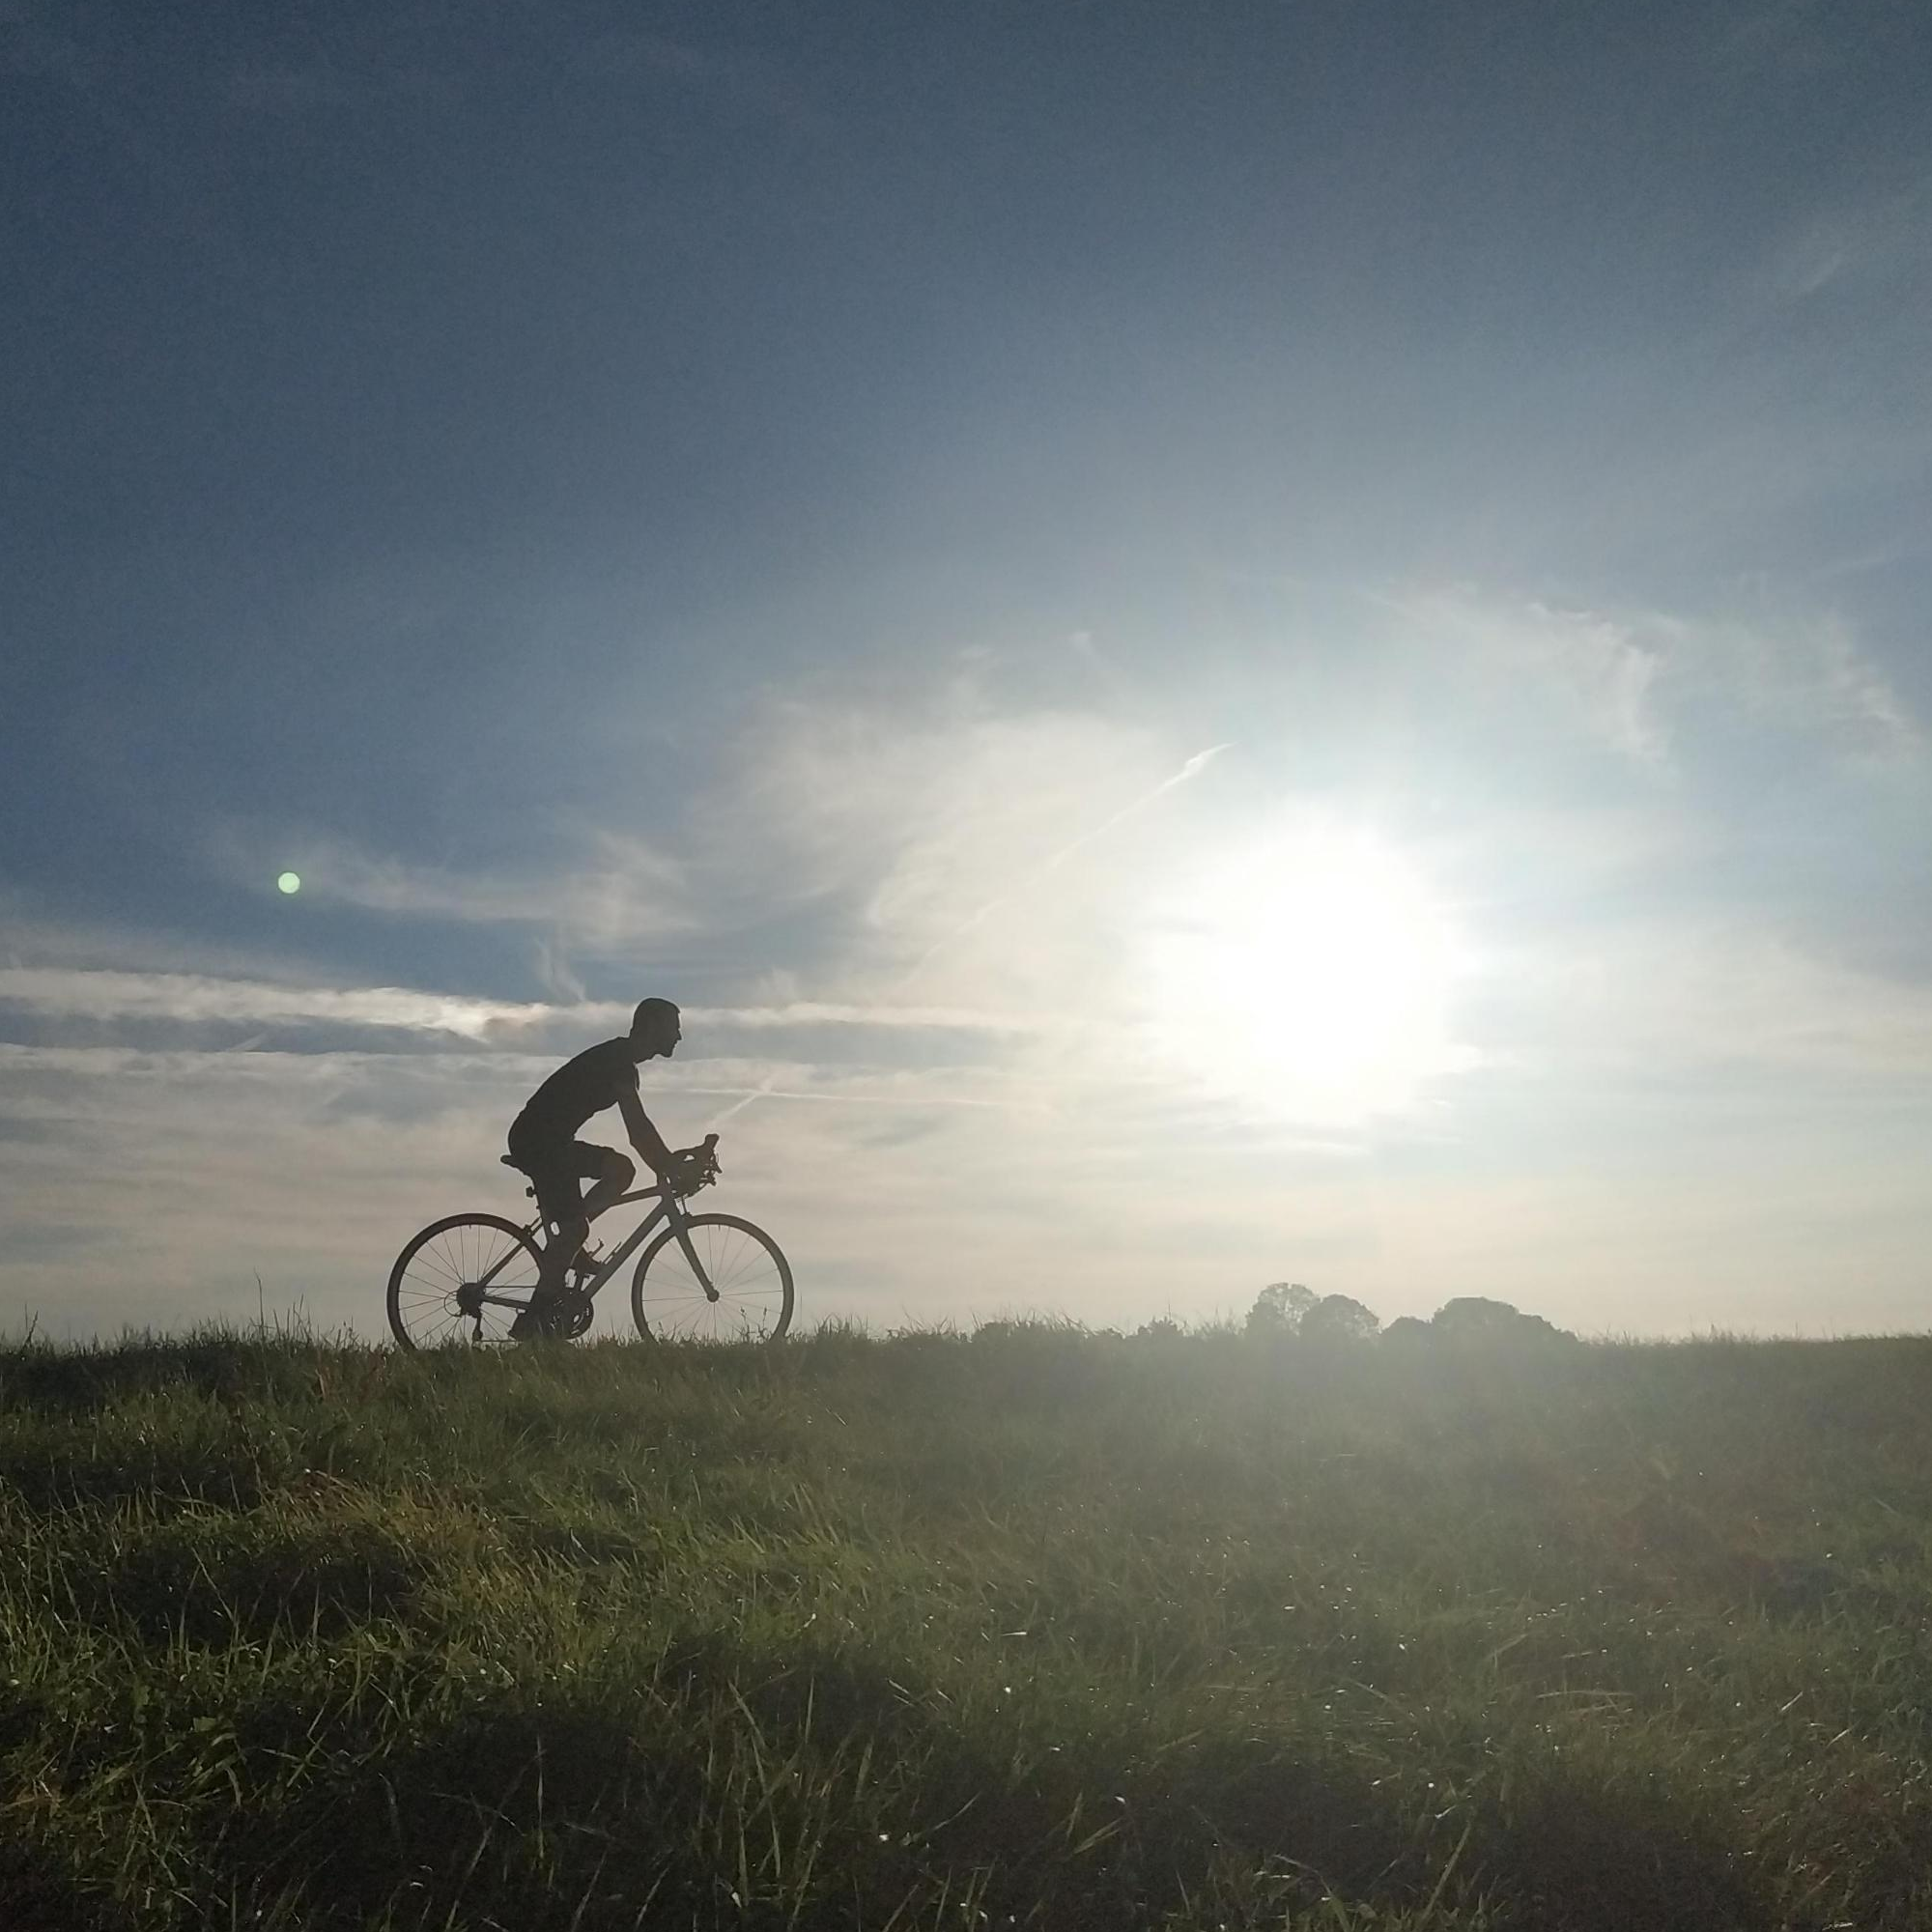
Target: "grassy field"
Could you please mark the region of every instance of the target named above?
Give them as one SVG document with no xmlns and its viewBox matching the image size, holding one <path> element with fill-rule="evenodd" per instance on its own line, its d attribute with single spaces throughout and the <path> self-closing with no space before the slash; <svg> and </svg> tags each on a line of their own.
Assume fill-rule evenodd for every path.
<svg viewBox="0 0 1932 1932">
<path fill-rule="evenodd" d="M 766 1351 L 613 1346 L 427 1359 L 282 1337 L 0 1350 L 0 1926 L 783 1927 L 1546 1928 L 1932 1925 L 1932 1340 L 1485 1348 L 1429 1339 L 1325 1347 L 1222 1332 L 1127 1337 L 998 1324 L 974 1336 L 819 1334 Z"/>
</svg>

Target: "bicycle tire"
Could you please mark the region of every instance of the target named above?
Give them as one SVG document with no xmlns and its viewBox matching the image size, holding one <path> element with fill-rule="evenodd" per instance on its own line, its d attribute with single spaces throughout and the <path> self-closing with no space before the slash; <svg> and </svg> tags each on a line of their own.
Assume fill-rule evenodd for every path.
<svg viewBox="0 0 1932 1932">
<path fill-rule="evenodd" d="M 772 1237 L 753 1224 L 730 1214 L 687 1216 L 684 1227 L 721 1296 L 715 1303 L 705 1295 L 678 1240 L 678 1230 L 667 1227 L 639 1258 L 633 1279 L 632 1307 L 638 1333 L 645 1339 L 778 1341 L 787 1333 L 794 1308 L 794 1284 L 789 1264 Z M 655 1323 L 647 1318 L 646 1282 L 654 1264 L 668 1252 L 650 1287 L 649 1301 L 658 1314 Z"/>
<path fill-rule="evenodd" d="M 500 1286 L 504 1292 L 526 1294 L 535 1288 L 541 1264 L 540 1251 L 526 1231 L 502 1217 L 484 1212 L 451 1215 L 421 1230 L 402 1250 L 388 1279 L 386 1304 L 390 1328 L 399 1346 L 410 1351 L 462 1340 L 493 1344 L 509 1342 L 508 1328 L 518 1310 L 487 1304 L 472 1315 L 458 1308 L 458 1290 L 507 1252 L 520 1247 L 528 1259 L 527 1270 L 512 1258 Z"/>
</svg>

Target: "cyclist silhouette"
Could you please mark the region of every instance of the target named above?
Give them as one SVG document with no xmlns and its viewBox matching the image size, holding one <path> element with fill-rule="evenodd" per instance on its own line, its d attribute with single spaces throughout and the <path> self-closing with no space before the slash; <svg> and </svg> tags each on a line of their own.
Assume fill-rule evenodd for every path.
<svg viewBox="0 0 1932 1932">
<path fill-rule="evenodd" d="M 608 1039 L 576 1055 L 544 1081 L 512 1123 L 507 1137 L 510 1162 L 530 1177 L 547 1235 L 536 1291 L 510 1329 L 514 1339 L 545 1333 L 549 1313 L 562 1295 L 565 1274 L 587 1239 L 589 1221 L 621 1197 L 636 1176 L 634 1163 L 615 1150 L 576 1139 L 577 1132 L 591 1116 L 616 1104 L 632 1145 L 662 1181 L 668 1181 L 678 1160 L 641 1108 L 638 1065 L 646 1059 L 670 1056 L 681 1038 L 680 1009 L 668 1000 L 648 997 L 637 1007 L 629 1036 Z M 579 1184 L 587 1179 L 595 1183 L 586 1197 Z"/>
</svg>

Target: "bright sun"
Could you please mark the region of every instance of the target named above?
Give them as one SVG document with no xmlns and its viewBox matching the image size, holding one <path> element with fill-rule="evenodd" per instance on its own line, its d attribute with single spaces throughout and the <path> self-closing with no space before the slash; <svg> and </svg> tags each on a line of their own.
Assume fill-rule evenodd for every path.
<svg viewBox="0 0 1932 1932">
<path fill-rule="evenodd" d="M 1227 1097 L 1290 1118 L 1343 1123 L 1410 1108 L 1431 1077 L 1467 1064 L 1470 1056 L 1448 1038 L 1447 1002 L 1460 952 L 1447 920 L 1409 867 L 1373 835 L 1314 825 L 1276 834 L 1217 862 L 1158 906 L 1146 945 L 1143 980 L 1152 1037 L 1159 1052 Z"/>
</svg>

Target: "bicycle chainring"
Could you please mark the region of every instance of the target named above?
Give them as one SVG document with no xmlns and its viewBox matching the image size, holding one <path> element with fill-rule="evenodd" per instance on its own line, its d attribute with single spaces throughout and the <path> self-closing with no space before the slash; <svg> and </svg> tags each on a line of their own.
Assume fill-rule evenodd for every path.
<svg viewBox="0 0 1932 1932">
<path fill-rule="evenodd" d="M 594 1317 L 594 1302 L 590 1296 L 575 1291 L 565 1290 L 546 1319 L 546 1329 L 551 1335 L 565 1339 L 577 1339 L 588 1331 Z"/>
</svg>

